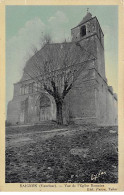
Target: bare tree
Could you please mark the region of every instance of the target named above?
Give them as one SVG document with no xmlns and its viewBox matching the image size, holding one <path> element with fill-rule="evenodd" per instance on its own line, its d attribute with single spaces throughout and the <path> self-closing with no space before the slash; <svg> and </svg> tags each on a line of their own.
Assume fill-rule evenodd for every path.
<svg viewBox="0 0 124 195">
<path fill-rule="evenodd" d="M 44 42 L 47 43 L 52 43 L 52 39 L 50 35 L 49 34 L 45 34 L 44 37 Z"/>
<path fill-rule="evenodd" d="M 66 96 L 72 88 L 75 83 L 76 80 L 83 70 L 87 68 L 89 61 L 91 61 L 95 60 L 95 58 L 92 54 L 88 53 L 85 49 L 80 46 L 80 44 L 70 42 L 70 43 L 65 42 L 61 44 L 53 43 L 55 44 L 49 44 L 49 42 L 47 42 L 40 51 L 36 52 L 35 48 L 34 51 L 34 55 L 27 63 L 25 68 L 24 69 L 24 73 L 30 78 L 36 82 L 39 86 L 39 91 L 43 91 L 44 90 L 54 98 L 56 105 L 56 119 L 58 124 L 63 124 L 63 117 L 62 113 L 63 107 L 63 103 Z M 84 74 L 83 77 L 85 78 L 87 75 Z"/>
</svg>

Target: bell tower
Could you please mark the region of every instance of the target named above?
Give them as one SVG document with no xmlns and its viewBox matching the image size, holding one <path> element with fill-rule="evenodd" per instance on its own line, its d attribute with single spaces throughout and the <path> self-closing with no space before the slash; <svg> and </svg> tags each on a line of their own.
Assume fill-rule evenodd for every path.
<svg viewBox="0 0 124 195">
<path fill-rule="evenodd" d="M 71 29 L 71 34 L 73 43 L 74 42 L 78 42 L 83 47 L 96 58 L 96 62 L 95 67 L 99 74 L 106 80 L 105 72 L 105 68 L 104 51 L 104 35 L 99 23 L 98 19 L 96 17 L 92 17 L 92 15 L 87 9 L 87 13 L 80 23 L 75 27 Z"/>
</svg>

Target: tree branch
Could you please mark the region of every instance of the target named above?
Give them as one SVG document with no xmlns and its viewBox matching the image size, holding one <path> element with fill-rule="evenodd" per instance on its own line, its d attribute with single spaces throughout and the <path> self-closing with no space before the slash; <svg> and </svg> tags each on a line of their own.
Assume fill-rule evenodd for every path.
<svg viewBox="0 0 124 195">
<path fill-rule="evenodd" d="M 73 83 L 71 83 L 68 87 L 68 82 L 66 80 L 63 92 L 62 97 L 64 99 L 68 92 L 69 92 L 73 85 Z"/>
<path fill-rule="evenodd" d="M 44 84 L 44 89 L 51 95 L 55 98 L 55 95 L 53 91 Z"/>
</svg>

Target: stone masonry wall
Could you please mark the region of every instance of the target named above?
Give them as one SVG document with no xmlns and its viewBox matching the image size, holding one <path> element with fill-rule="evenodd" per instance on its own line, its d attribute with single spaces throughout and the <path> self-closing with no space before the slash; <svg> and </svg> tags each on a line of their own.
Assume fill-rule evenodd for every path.
<svg viewBox="0 0 124 195">
<path fill-rule="evenodd" d="M 65 99 L 63 111 L 64 111 L 63 115 L 64 117 L 64 121 L 69 120 L 67 121 L 72 121 L 75 123 L 96 123 L 96 114 L 95 95 L 95 89 L 96 85 L 95 76 L 93 69 L 85 71 L 85 74 L 82 72 L 75 83 L 73 88 L 71 89 L 69 93 Z M 87 71 L 87 77 L 83 78 L 86 73 Z"/>
<path fill-rule="evenodd" d="M 19 124 L 36 123 L 40 121 L 53 120 L 57 119 L 56 118 L 56 112 L 55 103 L 54 99 L 48 94 L 47 96 L 44 92 L 42 95 L 42 102 L 41 109 L 40 111 L 39 96 L 42 94 L 37 92 L 30 94 L 20 95 L 20 89 L 21 83 L 18 83 L 14 85 L 15 89 L 14 90 L 14 96 L 12 100 L 8 103 L 7 118 L 7 122 L 11 123 L 12 124 Z"/>
<path fill-rule="evenodd" d="M 8 103 L 7 112 L 7 122 L 12 123 L 10 124 L 15 124 L 20 123 L 20 119 L 21 115 L 20 117 L 21 111 L 21 102 L 25 101 L 27 97 L 27 95 L 23 96 L 18 96 L 13 98 L 13 100 Z"/>
<path fill-rule="evenodd" d="M 97 112 L 96 112 L 98 120 L 97 119 L 97 124 L 100 125 L 117 125 L 117 100 L 114 95 L 112 91 L 110 89 L 109 91 L 109 86 L 107 84 L 100 75 L 96 73 L 97 75 L 97 80 L 96 97 L 96 104 Z"/>
<path fill-rule="evenodd" d="M 103 78 L 106 79 L 105 74 L 105 66 L 104 53 L 104 49 L 97 35 L 96 35 L 89 37 L 80 41 L 81 46 L 87 50 L 87 52 L 91 53 L 96 59 L 95 66 L 96 70 L 100 73 Z"/>
</svg>

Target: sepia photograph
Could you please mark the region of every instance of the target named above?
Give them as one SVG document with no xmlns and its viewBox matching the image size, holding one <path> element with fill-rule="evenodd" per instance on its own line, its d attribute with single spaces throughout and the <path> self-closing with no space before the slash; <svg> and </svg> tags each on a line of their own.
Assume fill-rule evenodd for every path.
<svg viewBox="0 0 124 195">
<path fill-rule="evenodd" d="M 118 183 L 118 6 L 96 5 L 64 6 L 24 6 L 9 5 L 5 7 L 6 35 L 6 119 L 5 123 L 6 127 L 5 156 L 5 182 L 8 183 Z"/>
</svg>

